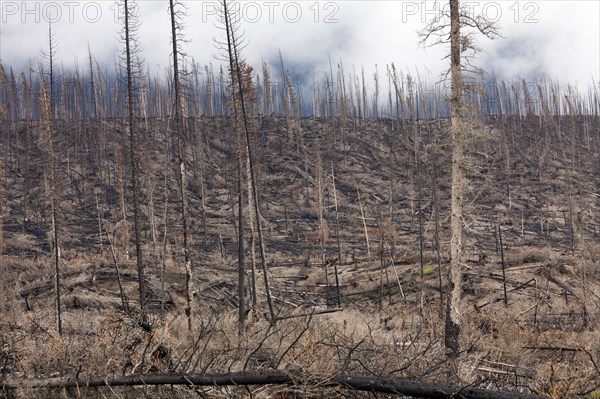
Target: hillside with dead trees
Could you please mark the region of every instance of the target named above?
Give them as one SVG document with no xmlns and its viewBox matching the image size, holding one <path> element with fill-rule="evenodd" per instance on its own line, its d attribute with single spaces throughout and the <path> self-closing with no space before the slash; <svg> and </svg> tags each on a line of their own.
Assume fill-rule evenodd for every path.
<svg viewBox="0 0 600 399">
<path fill-rule="evenodd" d="M 63 335 L 55 327 L 55 287 L 46 158 L 39 140 L 44 140 L 44 123 L 33 121 L 2 122 L 3 140 L 2 213 L 2 374 L 7 378 L 37 377 L 85 378 L 142 373 L 216 373 L 252 370 L 279 370 L 292 378 L 294 386 L 248 388 L 256 397 L 294 391 L 301 397 L 336 394 L 342 387 L 329 380 L 339 374 L 390 376 L 426 382 L 447 382 L 558 397 L 595 389 L 599 378 L 597 329 L 600 300 L 598 117 L 578 116 L 525 118 L 511 117 L 482 118 L 469 138 L 467 202 L 465 223 L 464 320 L 462 363 L 469 381 L 447 381 L 443 333 L 448 257 L 449 180 L 448 119 L 413 121 L 300 118 L 301 145 L 291 139 L 285 117 L 252 117 L 257 183 L 270 290 L 277 318 L 277 329 L 269 316 L 266 292 L 250 222 L 246 226 L 246 325 L 238 332 L 237 257 L 235 135 L 229 117 L 205 117 L 189 120 L 190 131 L 185 149 L 190 228 L 190 256 L 193 261 L 192 329 L 186 327 L 185 269 L 177 185 L 176 151 L 167 119 L 149 118 L 142 155 L 141 205 L 148 329 L 141 328 L 131 214 L 131 191 L 126 179 L 128 163 L 122 149 L 123 119 L 62 121 L 55 125 L 60 178 L 60 258 Z M 195 387 L 127 388 L 152 395 L 195 396 L 199 390 L 213 397 L 242 395 L 246 388 Z M 24 387 L 4 394 L 31 397 L 38 394 Z M 105 388 L 89 388 L 75 394 L 92 398 Z M 53 390 L 40 393 L 41 397 L 64 394 Z"/>
<path fill-rule="evenodd" d="M 437 398 L 600 398 L 600 87 L 581 88 L 549 80 L 508 82 L 482 72 L 465 70 L 464 51 L 476 48 L 469 27 L 490 38 L 498 36 L 497 26 L 484 20 L 468 20 L 450 0 L 451 21 L 435 20 L 421 34 L 424 42 L 439 34 L 439 44 L 450 44 L 449 90 L 397 70 L 393 63 L 372 77 L 336 62 L 318 82 L 299 82 L 280 51 L 278 64 L 249 65 L 243 54 L 248 51 L 233 3 L 222 1 L 216 24 L 223 36 L 214 40 L 220 64 L 201 66 L 186 56 L 181 3 L 169 1 L 172 52 L 166 76 L 147 76 L 138 34 L 141 18 L 133 0 L 123 0 L 120 59 L 112 75 L 95 60 L 90 48 L 84 68 L 60 68 L 50 23 L 45 58 L 25 72 L 0 64 L 0 398 L 367 398 L 410 397 Z"/>
</svg>

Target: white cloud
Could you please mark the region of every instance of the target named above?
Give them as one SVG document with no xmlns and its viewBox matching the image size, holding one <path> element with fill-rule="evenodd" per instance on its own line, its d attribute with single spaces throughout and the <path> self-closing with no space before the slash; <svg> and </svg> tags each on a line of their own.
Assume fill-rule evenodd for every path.
<svg viewBox="0 0 600 399">
<path fill-rule="evenodd" d="M 354 66 L 359 70 L 364 65 L 370 77 L 376 63 L 381 73 L 385 72 L 385 65 L 394 62 L 397 68 L 437 79 L 446 67 L 443 47 L 419 49 L 416 31 L 423 27 L 434 2 L 382 1 L 260 1 L 241 1 L 244 30 L 249 43 L 244 52 L 251 64 L 259 65 L 261 57 L 266 61 L 276 61 L 280 49 L 291 72 L 306 76 L 312 68 L 319 79 L 329 68 L 329 56 L 335 66 L 341 58 L 347 72 Z M 485 12 L 492 17 L 498 15 L 504 38 L 493 41 L 483 39 L 479 42 L 486 52 L 480 55 L 478 63 L 508 77 L 516 75 L 526 76 L 543 73 L 563 81 L 576 81 L 587 84 L 592 76 L 598 81 L 600 72 L 600 3 L 596 1 L 565 1 L 469 2 L 475 13 Z M 42 51 L 47 47 L 47 24 L 44 20 L 47 12 L 54 12 L 49 3 L 58 5 L 61 12 L 60 19 L 54 24 L 55 38 L 60 48 L 57 55 L 66 66 L 73 65 L 76 58 L 80 64 L 85 63 L 88 41 L 97 60 L 110 68 L 121 45 L 118 41 L 119 27 L 115 20 L 117 8 L 115 1 L 43 2 L 2 1 L 0 5 L 0 58 L 5 65 L 23 68 L 32 60 L 36 64 Z M 151 70 L 162 71 L 170 63 L 169 22 L 166 1 L 138 1 L 141 15 L 140 40 L 146 61 Z M 213 56 L 216 52 L 212 38 L 220 34 L 215 27 L 214 9 L 217 1 L 185 1 L 189 8 L 185 34 L 192 42 L 186 45 L 186 52 L 200 63 L 217 62 Z"/>
</svg>

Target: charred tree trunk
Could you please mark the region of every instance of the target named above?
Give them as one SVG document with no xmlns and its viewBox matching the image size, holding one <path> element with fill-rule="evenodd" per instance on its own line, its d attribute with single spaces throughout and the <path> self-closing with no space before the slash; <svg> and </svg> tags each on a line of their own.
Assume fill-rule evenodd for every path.
<svg viewBox="0 0 600 399">
<path fill-rule="evenodd" d="M 222 15 L 223 23 L 226 35 L 225 49 L 229 64 L 233 95 L 233 102 L 239 113 L 234 116 L 241 121 L 244 134 L 244 141 L 247 159 L 250 170 L 250 183 L 252 190 L 252 202 L 253 212 L 255 220 L 260 254 L 261 266 L 263 271 L 265 287 L 271 322 L 275 327 L 277 322 L 270 290 L 268 275 L 264 242 L 259 209 L 257 186 L 256 182 L 254 161 L 250 133 L 250 128 L 246 110 L 245 99 L 246 92 L 244 86 L 242 68 L 243 61 L 240 59 L 238 46 L 240 40 L 236 25 L 237 17 L 230 14 L 232 11 L 228 5 L 226 0 L 223 0 L 222 5 L 223 6 Z M 240 328 L 243 324 L 242 306 L 240 303 Z M 239 284 L 243 285 L 243 278 L 241 278 Z M 240 278 L 244 273 L 240 269 Z"/>
<path fill-rule="evenodd" d="M 282 371 L 273 371 L 252 371 L 232 372 L 225 374 L 202 374 L 184 373 L 162 374 L 142 374 L 113 377 L 95 377 L 87 379 L 48 378 L 34 379 L 17 379 L 11 378 L 0 380 L 0 385 L 4 390 L 27 389 L 76 388 L 85 387 L 159 385 L 211 386 L 237 386 L 283 384 L 294 384 L 294 377 Z M 321 376 L 322 381 L 320 385 L 333 387 L 338 386 L 360 391 L 384 393 L 422 398 L 441 399 L 459 398 L 464 399 L 543 399 L 547 397 L 513 392 L 493 391 L 479 388 L 463 387 L 439 383 L 423 383 L 418 381 L 388 377 L 347 375 L 336 375 L 332 377 Z"/>
<path fill-rule="evenodd" d="M 59 229 L 57 216 L 59 203 L 58 194 L 58 157 L 55 145 L 55 90 L 54 59 L 56 48 L 52 33 L 52 24 L 49 22 L 48 37 L 49 50 L 45 55 L 48 62 L 48 86 L 42 77 L 43 113 L 44 125 L 46 132 L 45 143 L 41 143 L 47 150 L 49 165 L 48 193 L 50 198 L 51 212 L 51 221 L 52 231 L 51 236 L 53 265 L 55 274 L 54 278 L 55 300 L 55 321 L 58 334 L 62 335 L 61 281 L 60 264 Z"/>
<path fill-rule="evenodd" d="M 138 273 L 139 298 L 141 313 L 140 325 L 147 330 L 151 330 L 147 317 L 146 309 L 147 293 L 142 249 L 141 230 L 140 193 L 139 171 L 140 165 L 138 143 L 138 132 L 136 128 L 136 114 L 135 116 L 136 104 L 134 98 L 134 58 L 136 49 L 133 44 L 135 40 L 131 30 L 135 30 L 135 21 L 132 22 L 133 14 L 131 0 L 124 0 L 124 26 L 123 37 L 125 45 L 125 55 L 127 82 L 128 127 L 129 131 L 129 150 L 130 162 L 134 220 L 134 231 L 136 254 L 136 262 Z"/>
<path fill-rule="evenodd" d="M 185 311 L 187 318 L 188 326 L 188 330 L 192 330 L 192 268 L 189 245 L 189 228 L 187 202 L 185 154 L 185 148 L 184 144 L 185 136 L 183 130 L 182 115 L 180 70 L 179 63 L 180 49 L 178 43 L 180 31 L 176 17 L 175 4 L 174 0 L 169 0 L 169 6 L 171 27 L 173 66 L 174 104 L 174 114 L 176 135 L 177 157 L 178 162 L 179 198 L 181 209 L 181 214 L 183 233 L 184 256 L 185 270 L 185 288 L 186 304 Z"/>
</svg>

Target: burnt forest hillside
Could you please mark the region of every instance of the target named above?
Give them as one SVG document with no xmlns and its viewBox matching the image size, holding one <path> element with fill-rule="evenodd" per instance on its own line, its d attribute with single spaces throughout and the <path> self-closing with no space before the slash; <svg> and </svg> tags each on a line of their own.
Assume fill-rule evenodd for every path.
<svg viewBox="0 0 600 399">
<path fill-rule="evenodd" d="M 522 116 L 489 116 L 476 119 L 466 137 L 467 158 L 465 195 L 463 295 L 462 381 L 450 380 L 443 333 L 450 233 L 450 119 L 304 118 L 252 116 L 250 126 L 266 275 L 262 267 L 260 242 L 252 216 L 246 165 L 239 186 L 238 157 L 245 163 L 247 154 L 239 152 L 233 118 L 210 116 L 184 118 L 183 157 L 188 220 L 186 238 L 191 271 L 191 331 L 186 322 L 186 271 L 181 210 L 178 145 L 170 118 L 138 118 L 139 229 L 145 274 L 146 320 L 141 322 L 130 155 L 125 118 L 60 119 L 53 122 L 51 137 L 47 122 L 36 120 L 1 121 L 0 240 L 0 397 L 163 397 L 283 398 L 334 397 L 372 397 L 376 394 L 349 391 L 334 381 L 339 374 L 408 378 L 425 384 L 442 382 L 552 397 L 597 397 L 600 375 L 600 119 L 589 115 L 532 115 Z M 148 373 L 215 373 L 278 370 L 294 378 L 292 385 L 194 386 L 189 384 L 124 387 L 78 387 L 32 390 L 26 386 L 3 390 L 8 380 L 25 377 L 80 379 Z M 243 187 L 246 321 L 241 335 L 238 330 L 238 188 Z M 56 258 L 59 263 L 62 335 L 56 329 Z M 266 294 L 270 294 L 278 323 L 272 323 Z"/>
</svg>

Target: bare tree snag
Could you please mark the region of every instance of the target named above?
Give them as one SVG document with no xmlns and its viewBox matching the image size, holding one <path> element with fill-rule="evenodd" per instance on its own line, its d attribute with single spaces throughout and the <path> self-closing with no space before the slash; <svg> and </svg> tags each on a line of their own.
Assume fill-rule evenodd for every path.
<svg viewBox="0 0 600 399">
<path fill-rule="evenodd" d="M 357 187 L 357 195 L 359 203 L 359 207 L 360 209 L 362 222 L 364 230 L 365 239 L 368 259 L 371 259 L 370 243 L 369 239 L 368 230 L 364 213 L 364 211 L 361 198 L 359 189 Z"/>
<path fill-rule="evenodd" d="M 250 286 L 252 294 L 252 306 L 255 310 L 257 306 L 256 279 L 256 254 L 255 225 L 254 218 L 249 216 L 250 236 L 249 235 L 250 243 L 251 267 L 251 279 Z M 252 191 L 250 176 L 250 171 L 249 162 L 246 162 L 247 193 L 249 200 L 249 205 L 250 209 L 253 202 Z M 240 267 L 239 278 L 243 277 L 242 269 Z M 240 285 L 240 291 L 239 296 L 243 295 L 242 288 Z M 248 214 L 252 216 L 251 209 Z M 240 229 L 240 234 L 244 233 Z M 241 141 L 239 145 L 242 145 Z"/>
<path fill-rule="evenodd" d="M 55 274 L 54 278 L 55 286 L 55 319 L 57 331 L 60 337 L 62 334 L 62 322 L 60 256 L 59 230 L 57 214 L 59 205 L 58 190 L 59 179 L 58 178 L 58 155 L 55 146 L 55 90 L 54 57 L 56 50 L 56 44 L 53 37 L 52 30 L 52 23 L 49 21 L 48 36 L 48 53 L 45 54 L 48 62 L 48 84 L 42 77 L 43 113 L 44 127 L 46 131 L 45 143 L 43 143 L 43 147 L 47 148 L 49 163 L 49 181 L 48 194 L 50 198 L 52 231 L 51 236 L 53 265 Z"/>
<path fill-rule="evenodd" d="M 125 46 L 125 64 L 127 79 L 127 94 L 130 166 L 133 196 L 134 230 L 136 254 L 136 261 L 138 273 L 139 298 L 141 313 L 141 325 L 145 330 L 150 330 L 146 309 L 147 296 L 145 274 L 142 249 L 141 230 L 140 189 L 139 175 L 140 171 L 139 148 L 138 137 L 139 133 L 136 128 L 136 111 L 139 106 L 134 95 L 138 94 L 134 86 L 139 78 L 136 73 L 135 66 L 140 67 L 139 52 L 136 35 L 139 20 L 132 0 L 124 0 L 123 15 L 123 39 Z"/>
<path fill-rule="evenodd" d="M 450 249 L 451 257 L 449 275 L 449 283 L 445 332 L 445 346 L 451 351 L 452 357 L 457 357 L 460 350 L 459 341 L 460 329 L 462 322 L 462 316 L 460 311 L 462 291 L 462 271 L 464 260 L 464 255 L 462 246 L 463 220 L 463 200 L 464 178 L 463 173 L 464 153 L 464 128 L 462 95 L 464 88 L 461 66 L 460 17 L 458 0 L 450 0 L 450 30 L 451 50 L 450 54 L 451 64 L 452 93 L 450 98 L 451 114 L 452 154 L 451 218 L 451 234 Z"/>
<path fill-rule="evenodd" d="M 183 233 L 184 256 L 185 270 L 185 288 L 186 304 L 185 311 L 187 318 L 188 326 L 188 330 L 192 330 L 192 265 L 189 244 L 189 227 L 187 203 L 187 188 L 185 158 L 185 136 L 183 131 L 182 110 L 181 76 L 179 62 L 183 54 L 180 47 L 181 27 L 179 20 L 181 13 L 175 7 L 181 5 L 173 0 L 169 0 L 169 8 L 171 27 L 171 34 L 173 65 L 174 108 L 175 129 L 177 150 L 179 187 L 179 198 L 180 202 Z"/>
<path fill-rule="evenodd" d="M 440 232 L 441 228 L 440 223 L 440 214 L 437 172 L 438 174 L 438 168 L 436 160 L 436 156 L 435 155 L 432 167 L 433 171 L 432 176 L 432 190 L 434 213 L 434 243 L 436 255 L 436 261 L 438 268 L 438 283 L 440 299 L 440 318 L 443 318 L 443 295 L 442 272 L 442 268 L 440 242 Z"/>
<path fill-rule="evenodd" d="M 319 140 L 315 140 L 314 147 L 315 145 L 315 169 L 317 185 L 317 210 L 319 226 L 319 237 L 321 257 L 322 264 L 324 268 L 326 286 L 329 287 L 328 264 L 326 261 L 325 247 L 325 243 L 328 238 L 328 234 L 326 234 L 326 227 L 324 219 L 323 210 L 324 203 L 323 202 L 323 184 L 322 179 L 323 179 L 321 154 L 320 149 L 320 144 Z"/>
<path fill-rule="evenodd" d="M 88 56 L 90 76 L 90 93 L 93 111 L 93 119 L 98 118 L 98 104 L 96 92 L 96 81 L 94 75 L 93 63 L 91 50 L 88 41 Z"/>
<path fill-rule="evenodd" d="M 236 132 L 237 152 L 237 178 L 238 200 L 238 223 L 237 227 L 238 241 L 238 321 L 239 327 L 238 332 L 241 336 L 245 327 L 246 308 L 245 293 L 245 260 L 244 237 L 244 203 L 243 174 L 244 150 L 243 137 L 240 124 L 244 123 L 243 127 L 247 127 L 245 119 L 245 112 L 241 113 L 240 108 L 243 103 L 243 92 L 237 92 L 236 82 L 240 75 L 236 74 L 236 64 L 235 51 L 236 41 L 240 38 L 234 33 L 236 32 L 230 9 L 225 1 L 223 1 L 222 20 L 226 34 L 226 49 L 230 72 L 232 97 L 231 101 L 234 112 L 234 123 Z M 251 191 L 248 196 L 252 196 Z M 244 118 L 243 122 L 240 120 Z"/>
<path fill-rule="evenodd" d="M 502 234 L 500 226 L 498 224 L 497 228 L 498 228 L 499 243 L 500 247 L 501 261 L 502 271 L 503 289 L 504 305 L 508 305 L 507 289 L 506 284 L 506 271 L 504 255 L 503 246 Z"/>
<path fill-rule="evenodd" d="M 451 259 L 450 263 L 445 330 L 445 345 L 451 358 L 456 359 L 460 351 L 459 338 L 462 321 L 461 308 L 462 284 L 462 270 L 464 262 L 463 233 L 464 216 L 463 211 L 463 201 L 465 181 L 464 171 L 465 167 L 465 136 L 470 128 L 470 122 L 468 118 L 468 105 L 463 97 L 467 89 L 467 85 L 464 78 L 470 57 L 480 50 L 475 41 L 475 36 L 479 33 L 489 38 L 499 37 L 499 30 L 495 23 L 483 16 L 469 14 L 468 10 L 461 10 L 458 0 L 449 0 L 449 6 L 450 15 L 445 11 L 438 13 L 420 33 L 423 45 L 431 38 L 435 39 L 433 45 L 450 43 L 450 62 L 451 90 L 450 101 L 452 149 L 451 208 L 451 230 L 450 249 Z M 448 15 L 450 20 L 449 27 L 447 21 Z M 449 38 L 447 30 L 448 26 L 450 31 Z"/>
<path fill-rule="evenodd" d="M 250 182 L 252 189 L 252 202 L 254 217 L 256 223 L 257 235 L 259 245 L 260 257 L 271 322 L 276 327 L 277 321 L 270 289 L 266 260 L 265 248 L 259 210 L 257 186 L 256 182 L 254 161 L 250 133 L 250 128 L 246 110 L 246 90 L 248 89 L 244 80 L 244 73 L 241 69 L 245 67 L 245 62 L 240 57 L 241 35 L 238 28 L 240 18 L 235 9 L 225 0 L 222 1 L 221 20 L 225 34 L 225 43 L 218 43 L 229 63 L 230 75 L 233 94 L 234 113 L 237 120 L 241 122 L 244 134 L 244 141 L 247 159 L 250 169 Z M 240 320 L 240 327 L 242 324 L 242 320 Z M 243 280 L 238 284 L 243 284 Z M 240 318 L 242 313 L 240 309 Z"/>
<path fill-rule="evenodd" d="M 331 174 L 333 194 L 334 199 L 335 215 L 335 230 L 337 247 L 338 257 L 337 262 L 334 263 L 334 267 L 336 287 L 336 292 L 338 305 L 341 309 L 341 294 L 339 277 L 337 265 L 342 262 L 341 255 L 341 248 L 339 222 L 339 212 L 338 207 L 337 192 L 335 182 L 336 178 L 335 177 L 333 162 L 331 164 Z"/>
</svg>

